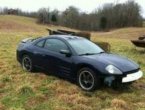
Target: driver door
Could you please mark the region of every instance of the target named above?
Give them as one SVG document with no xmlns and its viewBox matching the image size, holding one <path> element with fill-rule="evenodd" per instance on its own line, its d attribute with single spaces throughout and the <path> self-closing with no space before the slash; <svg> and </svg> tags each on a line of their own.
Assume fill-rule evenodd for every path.
<svg viewBox="0 0 145 110">
<path fill-rule="evenodd" d="M 60 75 L 64 74 L 68 76 L 69 74 L 70 76 L 72 64 L 72 59 L 71 55 L 70 57 L 68 57 L 65 55 L 60 53 L 60 50 L 66 50 L 70 51 L 67 45 L 64 41 L 58 39 L 52 38 L 48 38 L 45 43 L 44 46 L 44 52 L 42 52 L 46 54 L 45 55 L 43 59 L 44 59 L 43 62 L 44 67 L 52 72 L 56 73 Z"/>
</svg>

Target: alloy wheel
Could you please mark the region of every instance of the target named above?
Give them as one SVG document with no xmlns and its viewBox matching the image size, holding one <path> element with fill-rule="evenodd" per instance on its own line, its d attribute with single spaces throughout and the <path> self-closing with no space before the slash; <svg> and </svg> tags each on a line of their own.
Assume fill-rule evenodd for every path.
<svg viewBox="0 0 145 110">
<path fill-rule="evenodd" d="M 79 81 L 80 85 L 84 90 L 88 90 L 88 91 L 92 89 L 94 85 L 94 78 L 91 72 L 87 71 L 81 71 L 81 73 L 79 75 Z"/>
<path fill-rule="evenodd" d="M 22 63 L 23 69 L 30 72 L 32 69 L 32 62 L 31 60 L 28 56 L 24 56 L 23 61 L 22 59 Z"/>
</svg>

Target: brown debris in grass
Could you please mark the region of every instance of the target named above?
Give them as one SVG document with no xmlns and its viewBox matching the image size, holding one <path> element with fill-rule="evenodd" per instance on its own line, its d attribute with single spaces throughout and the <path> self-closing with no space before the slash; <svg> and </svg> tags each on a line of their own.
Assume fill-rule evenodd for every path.
<svg viewBox="0 0 145 110">
<path fill-rule="evenodd" d="M 133 87 L 138 88 L 136 89 L 141 89 L 145 90 L 145 83 L 140 80 L 140 81 L 135 82 L 133 85 Z"/>
<path fill-rule="evenodd" d="M 72 85 L 70 85 L 70 83 L 66 81 L 58 80 L 55 81 L 47 87 L 55 91 L 56 96 L 60 96 L 58 95 L 63 94 L 71 95 L 77 93 L 78 93 L 79 89 L 78 90 L 78 86 Z"/>
<path fill-rule="evenodd" d="M 0 102 L 0 110 L 6 110 L 6 107 L 2 104 Z"/>
<path fill-rule="evenodd" d="M 124 100 L 120 99 L 113 99 L 111 102 L 111 106 L 114 108 L 116 108 L 120 110 L 128 110 L 129 109 L 126 102 Z"/>
<path fill-rule="evenodd" d="M 82 104 L 78 104 L 71 109 L 73 110 L 93 110 L 92 107 L 91 107 L 87 105 Z M 96 110 L 97 110 L 97 109 L 96 108 Z"/>
<path fill-rule="evenodd" d="M 25 109 L 32 109 L 33 107 L 38 105 L 39 104 L 44 102 L 48 100 L 48 98 L 42 95 L 40 95 L 38 96 L 27 99 L 29 100 L 26 102 L 24 106 L 25 106 Z"/>
<path fill-rule="evenodd" d="M 79 95 L 79 94 L 68 95 L 66 94 L 60 94 L 62 95 L 58 96 L 58 99 L 61 100 L 66 103 L 76 105 L 77 104 L 81 104 L 88 105 L 89 103 L 89 99 Z"/>
<path fill-rule="evenodd" d="M 141 108 L 144 108 L 145 110 L 145 102 L 139 102 L 135 104 Z"/>
<path fill-rule="evenodd" d="M 0 88 L 4 88 L 5 86 L 5 84 L 4 83 L 0 83 Z"/>
</svg>

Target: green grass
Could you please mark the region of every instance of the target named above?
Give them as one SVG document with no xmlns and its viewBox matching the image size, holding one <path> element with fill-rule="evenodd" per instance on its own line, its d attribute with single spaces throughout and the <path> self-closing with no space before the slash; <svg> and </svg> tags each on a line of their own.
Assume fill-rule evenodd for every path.
<svg viewBox="0 0 145 110">
<path fill-rule="evenodd" d="M 82 91 L 78 86 L 62 79 L 52 76 L 46 75 L 42 73 L 30 73 L 23 71 L 20 65 L 16 60 L 16 49 L 18 44 L 23 38 L 27 38 L 29 35 L 34 37 L 46 35 L 48 34 L 46 30 L 47 26 L 39 25 L 34 22 L 37 20 L 31 18 L 12 16 L 0 16 L 0 21 L 10 22 L 4 26 L 0 26 L 0 86 L 0 110 L 102 110 L 145 110 L 145 77 L 144 77 L 136 82 L 128 88 L 122 88 L 118 91 L 108 87 L 104 87 L 96 91 L 91 93 Z M 91 40 L 95 41 L 108 41 L 111 45 L 111 51 L 114 53 L 120 54 L 130 58 L 135 61 L 139 63 L 144 73 L 145 73 L 145 49 L 139 49 L 134 47 L 127 38 L 132 38 L 131 34 L 128 34 L 125 38 L 120 38 L 123 32 L 126 33 L 128 32 L 131 33 L 131 28 L 127 29 L 118 30 L 107 33 L 93 33 Z M 22 26 L 21 28 L 15 27 L 8 28 L 11 22 L 15 22 L 17 26 Z M 142 29 L 138 28 L 136 32 L 136 36 L 137 35 L 144 32 L 144 28 Z M 57 28 L 52 26 L 51 26 L 51 28 Z M 27 29 L 24 28 L 27 27 Z M 119 38 L 116 37 L 119 36 Z"/>
</svg>

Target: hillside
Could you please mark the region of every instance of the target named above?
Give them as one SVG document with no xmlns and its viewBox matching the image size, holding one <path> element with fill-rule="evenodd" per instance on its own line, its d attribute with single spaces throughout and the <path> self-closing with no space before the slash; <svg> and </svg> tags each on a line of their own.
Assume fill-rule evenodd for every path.
<svg viewBox="0 0 145 110">
<path fill-rule="evenodd" d="M 36 22 L 36 20 L 32 18 L 23 17 L 13 16 L 3 15 L 5 16 L 0 16 L 0 30 L 3 31 L 15 31 L 20 32 L 18 31 L 31 32 L 35 32 L 39 31 L 43 28 L 42 26 L 38 26 L 35 22 Z"/>
<path fill-rule="evenodd" d="M 46 28 L 57 29 L 57 28 L 60 29 L 72 30 L 73 29 L 65 28 L 65 27 L 49 25 L 50 26 L 45 25 L 41 25 L 36 23 L 37 22 L 36 19 L 27 17 L 16 16 L 6 15 L 0 15 L 0 31 L 2 32 L 6 31 L 13 32 L 32 32 L 41 33 L 45 33 L 47 34 Z M 125 28 L 113 30 L 109 32 L 92 32 L 92 37 L 104 37 L 115 38 L 119 39 L 117 38 L 130 39 L 135 39 L 139 37 L 137 36 L 144 35 L 145 35 L 145 28 L 135 28 L 131 27 L 129 28 Z"/>
<path fill-rule="evenodd" d="M 44 33 L 48 34 L 48 31 L 47 33 L 46 28 L 56 29 L 57 28 L 62 29 L 73 30 L 68 28 L 67 28 L 59 26 L 48 25 L 50 26 L 38 24 L 36 19 L 27 17 L 16 16 L 8 15 L 0 15 L 0 31 L 3 32 L 25 32 L 40 33 Z"/>
<path fill-rule="evenodd" d="M 101 37 L 107 37 L 121 39 L 136 39 L 140 36 L 145 35 L 145 28 L 129 27 L 131 28 L 125 28 L 113 30 L 109 32 L 93 32 L 92 35 L 94 37 L 98 37 L 96 36 Z"/>
<path fill-rule="evenodd" d="M 23 71 L 20 65 L 16 60 L 16 49 L 19 42 L 24 38 L 31 36 L 35 37 L 39 36 L 48 35 L 46 28 L 50 28 L 54 29 L 58 28 L 69 29 L 67 28 L 55 26 L 37 24 L 35 19 L 24 17 L 1 15 L 0 18 L 0 79 L 0 110 L 145 110 L 145 76 L 141 79 L 134 83 L 129 87 L 125 87 L 123 86 L 116 90 L 109 87 L 102 87 L 101 89 L 91 93 L 83 91 L 76 85 L 66 80 L 53 76 L 49 75 L 45 75 L 43 72 L 31 73 Z M 126 56 L 140 64 L 140 66 L 145 74 L 145 60 L 144 62 L 145 54 L 145 50 L 136 48 L 130 43 L 130 39 L 135 39 L 140 35 L 145 33 L 145 28 L 126 28 L 124 29 L 119 29 L 104 33 L 102 32 L 92 32 L 92 41 L 108 41 L 111 45 L 111 52 L 119 54 Z"/>
</svg>

